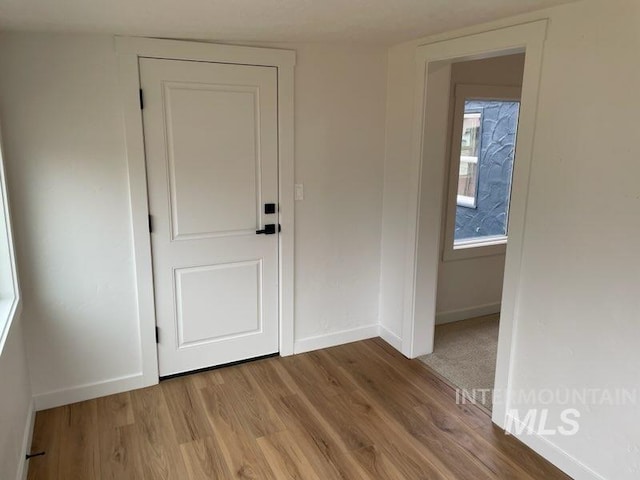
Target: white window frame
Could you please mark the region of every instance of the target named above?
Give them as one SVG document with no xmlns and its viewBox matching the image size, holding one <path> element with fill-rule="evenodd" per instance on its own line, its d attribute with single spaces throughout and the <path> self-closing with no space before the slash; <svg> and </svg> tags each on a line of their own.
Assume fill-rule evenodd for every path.
<svg viewBox="0 0 640 480">
<path fill-rule="evenodd" d="M 3 151 L 1 143 L 1 131 L 0 133 L 0 355 L 3 350 L 13 322 L 18 315 L 20 306 L 20 297 L 11 224 L 7 193 Z"/>
<path fill-rule="evenodd" d="M 461 142 L 465 104 L 465 100 L 479 100 L 520 101 L 521 95 L 521 87 L 514 86 L 473 85 L 460 84 L 455 87 L 454 105 L 452 127 L 447 194 L 445 212 L 445 227 L 442 257 L 444 261 L 450 261 L 487 256 L 505 254 L 508 235 L 489 236 L 478 239 L 472 239 L 461 241 L 454 245 L 456 209 L 460 202 L 460 196 L 457 195 L 460 164 Z"/>
</svg>

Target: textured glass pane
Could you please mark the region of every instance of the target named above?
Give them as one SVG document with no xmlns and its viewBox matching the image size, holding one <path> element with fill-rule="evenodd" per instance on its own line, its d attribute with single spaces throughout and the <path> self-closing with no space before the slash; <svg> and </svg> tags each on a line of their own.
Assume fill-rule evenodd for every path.
<svg viewBox="0 0 640 480">
<path fill-rule="evenodd" d="M 480 240 L 507 235 L 507 222 L 519 108 L 519 102 L 469 100 L 465 101 L 465 115 L 461 145 L 461 152 L 454 240 L 454 245 L 476 239 Z"/>
</svg>

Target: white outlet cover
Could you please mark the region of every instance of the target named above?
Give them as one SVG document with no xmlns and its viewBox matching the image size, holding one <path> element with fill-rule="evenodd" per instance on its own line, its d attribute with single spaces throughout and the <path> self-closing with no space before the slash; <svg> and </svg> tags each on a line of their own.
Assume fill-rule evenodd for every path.
<svg viewBox="0 0 640 480">
<path fill-rule="evenodd" d="M 294 196 L 295 200 L 299 201 L 304 199 L 304 191 L 303 184 L 295 184 L 294 192 Z"/>
</svg>

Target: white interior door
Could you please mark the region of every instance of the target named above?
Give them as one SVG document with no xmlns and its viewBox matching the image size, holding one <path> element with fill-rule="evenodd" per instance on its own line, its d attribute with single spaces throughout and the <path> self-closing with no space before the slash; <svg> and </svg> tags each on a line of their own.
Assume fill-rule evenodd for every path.
<svg viewBox="0 0 640 480">
<path fill-rule="evenodd" d="M 159 336 L 158 350 L 160 375 L 164 376 L 278 352 L 278 213 L 265 213 L 265 203 L 277 204 L 278 133 L 277 128 L 277 68 L 157 59 L 140 59 L 140 73 L 144 102 L 143 113 L 150 211 L 156 314 Z M 268 224 L 276 225 L 275 234 L 256 234 Z"/>
</svg>

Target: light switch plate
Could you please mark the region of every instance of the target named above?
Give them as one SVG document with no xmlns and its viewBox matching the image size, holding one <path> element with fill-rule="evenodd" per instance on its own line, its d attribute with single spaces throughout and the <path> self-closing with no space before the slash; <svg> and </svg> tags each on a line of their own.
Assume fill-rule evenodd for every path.
<svg viewBox="0 0 640 480">
<path fill-rule="evenodd" d="M 294 199 L 297 201 L 304 200 L 304 191 L 303 184 L 295 184 L 294 193 Z"/>
</svg>

